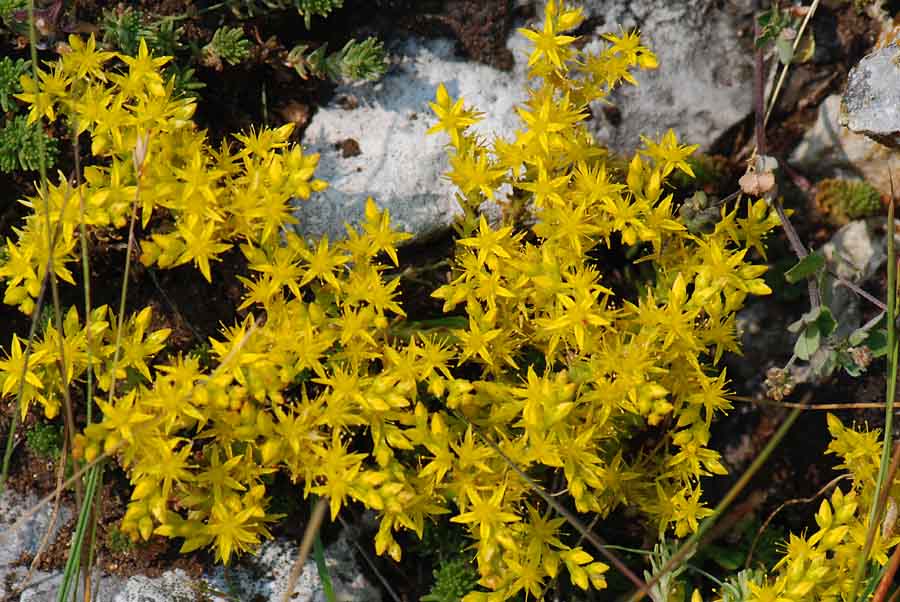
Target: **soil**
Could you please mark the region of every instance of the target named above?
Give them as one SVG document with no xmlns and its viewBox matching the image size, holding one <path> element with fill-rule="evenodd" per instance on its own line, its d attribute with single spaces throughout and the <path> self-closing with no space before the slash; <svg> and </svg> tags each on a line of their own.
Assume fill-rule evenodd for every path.
<svg viewBox="0 0 900 602">
<path fill-rule="evenodd" d="M 410 33 L 428 37 L 452 37 L 461 56 L 509 70 L 513 60 L 503 44 L 515 20 L 532 15 L 509 0 L 349 0 L 328 19 L 328 26 L 307 31 L 300 16 L 290 11 L 245 22 L 245 29 L 256 42 L 250 64 L 219 69 L 198 66 L 198 78 L 207 86 L 202 90 L 196 119 L 214 141 L 256 123 L 295 123 L 298 140 L 318 107 L 333 99 L 334 85 L 315 79 L 303 81 L 276 59 L 301 40 L 339 49 L 348 39 L 376 35 L 387 42 Z M 241 292 L 237 276 L 247 275 L 246 261 L 236 249 L 214 264 L 211 285 L 188 266 L 171 270 L 150 270 L 135 262 L 131 267 L 128 309 L 151 305 L 158 324 L 172 329 L 172 352 L 188 352 L 243 314 L 238 308 Z M 773 115 L 768 131 L 769 153 L 783 160 L 814 120 L 820 101 L 843 87 L 848 69 L 872 46 L 877 31 L 871 22 L 848 6 L 835 12 L 823 7 L 816 19 L 816 39 L 822 41 L 812 61 L 795 69 Z M 773 466 L 752 482 L 744 499 L 744 512 L 765 517 L 786 500 L 813 495 L 834 474 L 821 458 L 828 439 L 819 413 L 809 411 L 798 421 Z M 98 560 L 106 571 L 121 575 L 154 574 L 177 566 L 196 576 L 213 560 L 206 553 L 178 554 L 178 543 L 156 537 L 144 544 L 125 544 L 115 533 L 127 502 L 128 483 L 123 473 L 108 470 L 101 498 Z M 429 296 L 447 272 L 441 262 L 451 255 L 455 237 L 450 232 L 436 240 L 400 250 L 401 267 L 417 275 L 403 280 L 402 303 L 411 320 L 440 315 L 441 304 Z M 714 442 L 721 450 L 732 449 L 734 475 L 758 454 L 783 418 L 784 410 L 747 405 L 738 407 L 715 427 Z M 13 489 L 43 495 L 55 488 L 57 463 L 28 449 L 22 434 L 38 419 L 30 414 L 18 431 L 9 484 Z M 126 241 L 113 237 L 94 241 L 92 284 L 95 304 L 118 305 L 119 289 L 107 284 L 122 281 Z M 377 557 L 374 564 L 405 600 L 417 600 L 431 587 L 431 568 L 412 552 L 399 564 Z M 880 401 L 884 399 L 883 363 L 857 379 L 836 377 L 818 389 L 815 398 L 833 402 Z M 706 192 L 727 195 L 733 188 L 753 140 L 752 116 L 714 143 L 712 153 L 724 157 L 729 175 Z M 810 194 L 785 181 L 786 204 L 797 211 L 793 221 L 802 240 L 814 245 L 825 241 L 834 230 L 808 201 Z M 219 23 L 213 16 L 197 14 L 205 4 L 176 0 L 140 0 L 141 8 L 155 15 L 190 15 L 185 24 L 188 39 L 204 39 Z M 274 532 L 298 540 L 309 513 L 295 486 L 279 477 L 271 485 L 274 500 L 288 517 Z M 102 2 L 82 0 L 66 7 L 59 17 L 57 36 L 98 27 Z M 644 544 L 636 517 L 612 517 L 599 527 L 612 541 Z M 4 340 L 14 333 L 27 338 L 30 321 L 14 308 L 0 304 L 0 323 L 7 325 Z M 29 177 L 0 175 L 0 189 L 8 200 L 35 193 Z M 45 570 L 62 568 L 68 551 L 65 535 L 43 555 L 39 567 Z M 25 210 L 10 201 L 0 213 L 0 234 L 6 239 Z M 626 263 L 620 252 L 612 251 L 603 260 L 612 268 L 607 285 L 627 287 L 628 279 L 615 267 Z M 795 319 L 808 308 L 803 297 L 777 299 L 777 313 Z M 784 514 L 779 525 L 793 529 L 807 525 L 810 513 L 806 507 Z M 879 426 L 884 416 L 874 411 L 840 415 Z M 720 478 L 705 488 L 714 501 L 733 482 Z M 5 441 L 13 409 L 7 406 L 0 416 L 0 441 Z M 359 142 L 348 138 L 339 144 L 344 157 L 359 153 Z M 787 256 L 787 242 L 782 235 L 772 242 L 772 253 Z M 80 301 L 80 292 L 63 287 L 63 305 Z M 885 296 L 884 278 L 870 285 L 869 292 L 881 299 Z M 361 511 L 351 508 L 344 520 L 362 523 Z M 66 174 L 71 172 L 71 157 L 62 156 L 59 168 Z M 337 534 L 339 526 L 327 526 L 323 535 L 326 542 Z M 772 365 L 788 358 L 749 358 Z M 0 44 L 7 48 L 14 41 L 0 33 Z M 759 395 L 759 389 L 735 391 L 743 395 Z M 403 550 L 417 549 L 411 535 Z M 79 411 L 77 421 L 82 425 L 86 418 Z M 353 98 L 341 99 L 352 108 Z M 62 497 L 71 503 L 71 490 Z"/>
</svg>

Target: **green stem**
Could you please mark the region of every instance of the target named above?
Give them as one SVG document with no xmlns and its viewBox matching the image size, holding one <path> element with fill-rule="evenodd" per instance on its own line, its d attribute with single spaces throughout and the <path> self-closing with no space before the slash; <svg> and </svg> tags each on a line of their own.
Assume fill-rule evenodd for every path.
<svg viewBox="0 0 900 602">
<path fill-rule="evenodd" d="M 319 576 L 322 583 L 324 596 L 328 602 L 336 602 L 336 598 L 328 569 L 325 561 L 324 548 L 320 536 L 316 534 L 313 543 L 314 558 Z"/>
<path fill-rule="evenodd" d="M 28 340 L 24 353 L 23 367 L 19 377 L 16 399 L 16 410 L 11 420 L 3 460 L 2 471 L 0 471 L 0 491 L 4 489 L 8 474 L 13 449 L 15 432 L 18 428 L 19 416 L 21 412 L 25 381 L 38 319 L 42 308 L 48 279 L 53 277 L 52 263 L 48 262 L 46 275 L 41 284 L 41 289 L 32 316 Z M 46 170 L 45 141 L 43 136 L 38 136 L 40 185 L 39 190 L 44 202 L 48 225 L 49 261 L 52 262 L 53 255 L 52 251 L 56 238 L 59 234 L 61 222 L 57 224 L 56 232 L 52 235 L 49 234 L 50 225 L 48 203 L 46 191 Z M 34 21 L 34 2 L 31 0 L 28 4 L 29 38 L 32 77 L 36 83 L 40 81 L 38 74 L 37 45 L 36 33 Z"/>
<path fill-rule="evenodd" d="M 896 280 L 897 274 L 896 251 L 894 241 L 894 219 L 895 210 L 893 196 L 888 206 L 887 229 L 887 326 L 888 364 L 889 374 L 886 387 L 885 420 L 882 453 L 874 494 L 868 515 L 868 528 L 864 545 L 858 557 L 848 600 L 855 600 L 868 565 L 868 560 L 881 519 L 886 499 L 882 494 L 882 490 L 889 486 L 887 481 L 892 445 L 894 401 L 896 393 L 898 354 L 896 335 Z"/>
<path fill-rule="evenodd" d="M 87 476 L 87 483 L 85 493 L 85 503 L 82 504 L 65 567 L 62 582 L 57 593 L 57 602 L 67 602 L 74 578 L 79 572 L 82 548 L 87 531 L 88 522 L 92 514 L 93 506 L 90 502 L 93 498 L 97 488 L 102 468 L 99 466 L 93 466 Z"/>
<path fill-rule="evenodd" d="M 85 219 L 86 210 L 82 186 L 80 153 L 78 144 L 77 125 L 77 118 L 73 118 L 72 134 L 76 183 L 78 188 L 80 221 L 79 227 L 83 285 L 84 286 L 85 322 L 86 350 L 87 366 L 93 366 L 91 327 L 91 314 L 92 310 L 89 250 L 89 243 L 87 235 Z M 86 386 L 85 399 L 87 424 L 91 424 L 93 420 L 93 370 L 89 368 L 86 375 Z"/>
<path fill-rule="evenodd" d="M 710 531 L 717 519 L 749 483 L 753 477 L 769 458 L 801 413 L 802 408 L 794 408 L 758 456 L 713 510 L 713 514 L 701 523 L 697 531 L 686 541 L 679 548 L 658 572 L 646 582 L 646 588 L 636 592 L 629 598 L 629 602 L 636 602 L 646 595 L 647 590 L 659 581 L 659 579 L 674 568 L 688 556 L 696 547 L 702 538 Z"/>
</svg>

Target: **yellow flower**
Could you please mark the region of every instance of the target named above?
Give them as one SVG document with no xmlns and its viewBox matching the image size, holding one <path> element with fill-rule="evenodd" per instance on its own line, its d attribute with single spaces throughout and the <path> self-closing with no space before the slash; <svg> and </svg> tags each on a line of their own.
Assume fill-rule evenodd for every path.
<svg viewBox="0 0 900 602">
<path fill-rule="evenodd" d="M 394 231 L 390 224 L 390 215 L 387 208 L 379 211 L 373 199 L 369 196 L 366 201 L 365 214 L 366 221 L 362 225 L 363 230 L 370 243 L 370 251 L 372 255 L 382 251 L 386 253 L 396 267 L 400 265 L 396 252 L 397 244 L 412 237 L 412 234 Z"/>
<path fill-rule="evenodd" d="M 464 492 L 470 504 L 470 510 L 459 514 L 451 519 L 451 522 L 466 524 L 474 523 L 473 528 L 477 528 L 480 540 L 489 540 L 496 534 L 496 530 L 503 524 L 522 520 L 519 516 L 513 513 L 504 511 L 502 503 L 506 489 L 506 484 L 495 489 L 491 495 L 486 499 L 475 489 L 469 488 Z"/>
<path fill-rule="evenodd" d="M 655 161 L 661 168 L 663 177 L 669 175 L 676 167 L 689 176 L 694 178 L 694 172 L 686 160 L 700 145 L 679 145 L 673 130 L 669 129 L 661 139 L 659 144 L 641 135 L 641 139 L 648 148 L 644 153 Z"/>
<path fill-rule="evenodd" d="M 496 230 L 492 229 L 483 214 L 479 218 L 478 235 L 470 238 L 459 239 L 458 244 L 472 248 L 476 251 L 477 261 L 478 266 L 486 265 L 492 269 L 496 269 L 499 259 L 512 257 L 507 249 L 509 242 L 517 237 L 511 236 L 512 226 L 506 226 Z"/>
<path fill-rule="evenodd" d="M 439 119 L 438 123 L 428 129 L 426 133 L 430 134 L 444 130 L 450 136 L 452 145 L 459 147 L 460 143 L 460 135 L 463 130 L 479 121 L 481 114 L 471 110 L 464 109 L 462 97 L 454 102 L 449 95 L 443 83 L 437 87 L 435 103 L 430 101 L 429 105 Z"/>
<path fill-rule="evenodd" d="M 219 236 L 212 221 L 203 221 L 198 215 L 192 215 L 185 221 L 179 224 L 177 230 L 184 241 L 184 249 L 177 261 L 177 265 L 193 261 L 207 281 L 211 283 L 210 261 L 212 259 L 218 260 L 218 254 L 230 248 L 231 245 L 219 241 Z"/>
<path fill-rule="evenodd" d="M 319 242 L 314 252 L 306 249 L 301 250 L 302 257 L 308 262 L 307 270 L 300 283 L 301 287 L 317 278 L 330 284 L 336 291 L 342 287 L 335 275 L 335 270 L 349 261 L 350 257 L 343 254 L 340 248 L 329 249 L 328 237 L 324 236 Z"/>
<path fill-rule="evenodd" d="M 161 97 L 167 95 L 160 72 L 160 68 L 171 60 L 171 57 L 151 57 L 146 42 L 142 37 L 140 42 L 138 54 L 135 58 L 125 55 L 120 55 L 121 60 L 129 67 L 128 75 L 114 75 L 110 78 L 119 85 L 124 96 L 137 96 L 146 89 L 154 96 Z"/>
<path fill-rule="evenodd" d="M 558 35 L 558 31 L 568 29 L 577 23 L 579 13 L 568 12 L 565 19 L 558 18 L 555 0 L 548 0 L 545 6 L 545 16 L 542 31 L 536 31 L 519 27 L 518 32 L 531 41 L 534 45 L 534 49 L 529 57 L 528 65 L 532 66 L 542 59 L 557 69 L 562 69 L 564 61 L 570 59 L 571 53 L 566 47 L 578 39 L 576 36 Z"/>
<path fill-rule="evenodd" d="M 81 80 L 87 76 L 106 82 L 105 71 L 103 67 L 104 63 L 117 54 L 113 52 L 97 51 L 95 37 L 93 32 L 85 43 L 80 36 L 73 34 L 69 36 L 69 51 L 62 53 L 62 65 L 64 70 L 73 75 L 76 80 Z"/>
<path fill-rule="evenodd" d="M 52 71 L 39 71 L 38 76 L 41 80 L 38 85 L 30 76 L 24 75 L 20 77 L 20 82 L 23 92 L 13 96 L 31 105 L 28 118 L 28 123 L 34 123 L 43 116 L 52 121 L 55 117 L 54 104 L 57 99 L 65 96 L 68 88 L 72 80 L 58 63 Z"/>
</svg>

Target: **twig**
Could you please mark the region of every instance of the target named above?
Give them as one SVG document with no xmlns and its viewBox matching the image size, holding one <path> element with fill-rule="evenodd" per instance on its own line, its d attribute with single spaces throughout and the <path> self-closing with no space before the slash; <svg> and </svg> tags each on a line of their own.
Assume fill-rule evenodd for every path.
<svg viewBox="0 0 900 602">
<path fill-rule="evenodd" d="M 872 602 L 881 602 L 885 597 L 890 586 L 893 582 L 895 576 L 900 565 L 900 545 L 894 547 L 894 549 L 887 567 L 873 595 Z M 892 599 L 898 594 L 895 593 Z"/>
<path fill-rule="evenodd" d="M 302 572 L 302 570 L 314 542 L 316 535 L 320 528 L 325 516 L 328 506 L 326 498 L 320 497 L 317 501 L 303 535 L 296 559 L 292 567 L 286 587 L 282 598 L 282 602 L 291 602 L 296 584 Z"/>
<path fill-rule="evenodd" d="M 769 101 L 769 105 L 766 111 L 763 125 L 767 124 L 783 85 L 791 63 L 789 62 L 783 66 L 782 70 L 772 95 Z M 813 1 L 803 20 L 794 40 L 792 47 L 792 53 L 796 53 L 809 22 L 814 15 L 821 0 L 813 0 Z"/>
<path fill-rule="evenodd" d="M 764 58 L 762 48 L 756 48 L 754 56 L 754 92 L 755 114 L 755 129 L 756 151 L 758 155 L 764 155 L 766 151 L 765 129 L 764 110 L 765 84 L 763 75 L 764 65 Z M 759 21 L 756 17 L 755 13 L 759 8 L 759 2 L 755 2 L 754 21 L 754 43 L 759 39 L 761 34 Z"/>
<path fill-rule="evenodd" d="M 766 125 L 765 112 L 765 85 L 763 77 L 764 63 L 763 48 L 757 48 L 754 57 L 754 93 L 756 156 L 765 155 L 767 150 L 765 130 Z M 800 259 L 806 258 L 808 253 L 782 207 L 779 199 L 775 199 L 772 203 L 774 207 L 794 253 Z M 815 309 L 821 305 L 821 297 L 817 282 L 814 276 L 810 276 L 807 280 L 811 308 Z M 754 40 L 759 39 L 761 33 L 758 19 L 754 18 Z M 759 7 L 758 1 L 756 7 L 757 11 Z"/>
<path fill-rule="evenodd" d="M 849 289 L 861 297 L 865 299 L 877 307 L 883 312 L 885 312 L 887 308 L 886 304 L 876 298 L 852 282 L 835 274 L 829 270 L 828 274 L 834 278 L 840 285 Z"/>
<path fill-rule="evenodd" d="M 795 229 L 792 225 L 781 204 L 780 199 L 774 199 L 773 205 L 778 215 L 785 233 L 789 241 L 789 243 L 797 258 L 801 260 L 807 256 L 808 252 L 799 237 Z M 821 305 L 821 297 L 815 275 L 811 275 L 807 279 L 811 309 L 815 309 Z"/>
<path fill-rule="evenodd" d="M 361 545 L 355 537 L 351 539 L 353 544 L 362 557 L 373 572 L 394 602 L 402 602 L 399 596 L 390 585 L 386 578 L 382 574 L 379 570 L 367 551 Z M 350 527 L 346 521 L 339 514 L 338 520 L 346 531 L 350 531 Z"/>
<path fill-rule="evenodd" d="M 737 395 L 724 395 L 727 400 L 746 403 L 766 405 L 795 409 L 822 411 L 873 409 L 884 409 L 887 404 L 880 402 L 835 403 L 824 403 L 810 404 L 798 402 L 790 402 L 776 401 L 765 398 L 758 399 L 750 397 Z"/>
</svg>

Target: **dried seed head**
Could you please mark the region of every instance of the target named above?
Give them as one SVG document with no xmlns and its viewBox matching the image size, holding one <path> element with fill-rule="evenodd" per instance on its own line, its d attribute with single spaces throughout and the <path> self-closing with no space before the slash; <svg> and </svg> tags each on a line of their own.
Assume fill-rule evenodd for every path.
<svg viewBox="0 0 900 602">
<path fill-rule="evenodd" d="M 795 385 L 793 378 L 789 370 L 778 367 L 772 367 L 767 370 L 764 385 L 767 397 L 776 401 L 781 401 L 792 393 Z"/>
<path fill-rule="evenodd" d="M 887 539 L 893 535 L 895 526 L 898 516 L 898 507 L 893 497 L 888 497 L 887 503 L 885 509 L 884 515 L 881 526 L 882 538 Z"/>
<path fill-rule="evenodd" d="M 873 358 L 871 350 L 865 346 L 858 347 L 849 347 L 848 352 L 856 365 L 862 370 L 866 370 L 870 364 Z"/>
<path fill-rule="evenodd" d="M 133 161 L 136 173 L 140 173 L 143 165 L 146 159 L 149 145 L 149 133 L 141 133 L 138 134 L 133 154 Z"/>
</svg>

